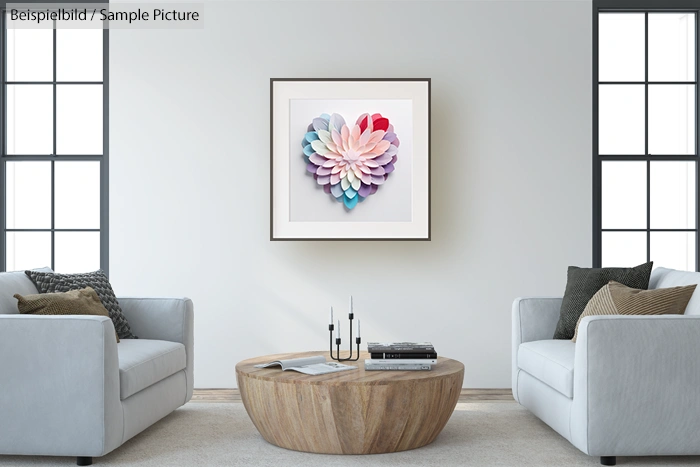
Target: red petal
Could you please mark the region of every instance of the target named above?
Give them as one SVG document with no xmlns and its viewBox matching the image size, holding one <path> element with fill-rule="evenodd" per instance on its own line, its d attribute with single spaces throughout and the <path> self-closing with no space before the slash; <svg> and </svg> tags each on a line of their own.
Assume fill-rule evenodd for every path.
<svg viewBox="0 0 700 467">
<path fill-rule="evenodd" d="M 368 120 L 369 116 L 364 117 L 360 123 L 360 127 L 361 133 L 365 133 L 364 132 L 368 125 Z"/>
<path fill-rule="evenodd" d="M 374 120 L 374 131 L 380 130 L 387 131 L 389 126 L 389 122 L 388 119 L 384 118 L 379 118 L 376 120 Z"/>
</svg>

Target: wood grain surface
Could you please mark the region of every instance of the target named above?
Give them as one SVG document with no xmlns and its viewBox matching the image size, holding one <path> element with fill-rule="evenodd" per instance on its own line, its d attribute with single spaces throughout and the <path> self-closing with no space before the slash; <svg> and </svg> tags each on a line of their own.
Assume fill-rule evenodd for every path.
<svg viewBox="0 0 700 467">
<path fill-rule="evenodd" d="M 414 449 L 431 443 L 444 427 L 458 402 L 464 377 L 464 366 L 457 361 L 440 356 L 432 371 L 364 371 L 364 359 L 370 355 L 363 351 L 359 361 L 351 364 L 358 366 L 357 370 L 318 376 L 305 375 L 297 372 L 254 368 L 255 364 L 281 359 L 327 354 L 324 352 L 305 352 L 307 353 L 270 355 L 241 362 L 235 367 L 241 398 L 250 417 L 265 440 L 280 447 L 300 451 L 336 454 L 365 454 L 393 452 Z"/>
</svg>

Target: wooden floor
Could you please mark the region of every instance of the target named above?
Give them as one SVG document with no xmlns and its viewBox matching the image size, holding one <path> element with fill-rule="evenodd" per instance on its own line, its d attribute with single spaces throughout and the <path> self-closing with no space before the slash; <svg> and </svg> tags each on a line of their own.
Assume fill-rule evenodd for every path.
<svg viewBox="0 0 700 467">
<path fill-rule="evenodd" d="M 514 402 L 511 389 L 462 389 L 459 401 L 460 403 L 499 402 Z M 195 389 L 191 402 L 199 402 L 206 403 L 210 402 L 231 403 L 241 403 L 241 397 L 238 389 Z"/>
</svg>

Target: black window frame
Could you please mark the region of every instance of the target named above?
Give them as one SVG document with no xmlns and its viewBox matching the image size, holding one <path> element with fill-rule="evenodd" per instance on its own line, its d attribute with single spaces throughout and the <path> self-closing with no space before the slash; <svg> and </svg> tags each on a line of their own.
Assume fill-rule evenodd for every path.
<svg viewBox="0 0 700 467">
<path fill-rule="evenodd" d="M 624 232 L 647 232 L 647 261 L 651 261 L 651 232 L 695 232 L 695 269 L 700 272 L 700 198 L 699 194 L 700 176 L 700 31 L 700 1 L 696 0 L 593 0 L 592 9 L 592 98 L 593 102 L 592 113 L 593 124 L 592 129 L 593 195 L 592 266 L 602 267 L 602 233 L 607 231 Z M 695 86 L 695 155 L 649 155 L 648 144 L 648 92 L 650 82 L 648 78 L 648 14 L 662 12 L 695 13 L 695 78 L 693 82 L 685 82 Z M 645 79 L 643 83 L 645 87 L 645 155 L 599 155 L 599 114 L 598 90 L 600 83 L 598 73 L 599 49 L 598 51 L 599 13 L 645 13 Z M 651 229 L 650 193 L 651 161 L 695 161 L 695 229 Z M 646 229 L 602 229 L 602 165 L 603 161 L 646 161 L 646 182 L 647 192 L 646 196 L 647 224 Z M 680 81 L 667 84 L 682 84 Z M 661 84 L 655 81 L 650 84 Z"/>
<path fill-rule="evenodd" d="M 6 223 L 6 162 L 11 161 L 51 161 L 51 229 L 12 229 L 8 231 L 51 232 L 51 268 L 55 269 L 55 232 L 92 232 L 100 230 L 100 268 L 107 276 L 109 273 L 109 29 L 103 29 L 103 72 L 102 81 L 78 82 L 57 81 L 56 70 L 56 28 L 53 29 L 54 38 L 53 45 L 53 81 L 44 83 L 53 85 L 53 155 L 7 155 L 6 121 L 6 91 L 8 82 L 6 72 L 6 14 L 8 2 L 0 2 L 0 76 L 2 88 L 0 94 L 0 271 L 5 271 L 7 267 L 6 239 L 8 230 Z M 103 146 L 101 155 L 56 155 L 56 91 L 57 85 L 74 84 L 103 85 Z M 56 161 L 100 161 L 100 229 L 56 229 L 54 222 L 55 202 L 54 169 Z M 28 0 L 21 3 L 65 3 L 57 0 Z M 90 3 L 90 0 L 74 0 L 73 3 Z M 33 82 L 20 82 L 27 85 Z"/>
</svg>

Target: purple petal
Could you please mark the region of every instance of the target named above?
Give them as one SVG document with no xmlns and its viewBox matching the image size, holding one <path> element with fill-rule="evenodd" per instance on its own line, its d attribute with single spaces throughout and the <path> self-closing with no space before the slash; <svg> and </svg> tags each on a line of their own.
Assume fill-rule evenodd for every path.
<svg viewBox="0 0 700 467">
<path fill-rule="evenodd" d="M 385 153 L 385 154 L 375 158 L 374 161 L 378 163 L 381 166 L 385 165 L 391 162 L 392 156 Z"/>
<path fill-rule="evenodd" d="M 315 174 L 318 168 L 315 164 L 311 163 L 307 164 L 306 170 L 311 173 Z"/>
<path fill-rule="evenodd" d="M 373 184 L 372 186 L 371 184 L 371 189 L 370 194 L 375 194 L 377 191 L 379 187 L 378 186 Z"/>
<path fill-rule="evenodd" d="M 371 192 L 371 186 L 366 184 L 362 183 L 360 189 L 358 190 L 358 194 L 362 197 L 368 197 Z"/>
<path fill-rule="evenodd" d="M 330 176 L 328 175 L 324 176 L 317 176 L 317 183 L 320 185 L 329 185 L 330 183 Z"/>
<path fill-rule="evenodd" d="M 394 164 L 395 164 L 397 160 L 397 155 L 395 155 L 394 157 L 393 155 L 391 162 L 389 163 Z"/>
<path fill-rule="evenodd" d="M 388 132 L 384 135 L 383 140 L 387 140 L 391 142 L 393 142 L 396 138 L 396 134 L 392 132 Z"/>
<path fill-rule="evenodd" d="M 307 132 L 310 132 L 315 131 L 313 125 L 314 124 L 309 124 L 309 126 L 307 128 Z"/>
<path fill-rule="evenodd" d="M 325 184 L 327 185 L 323 185 L 323 189 L 325 193 L 330 194 L 331 194 L 331 185 L 329 184 Z"/>
<path fill-rule="evenodd" d="M 318 175 L 314 173 L 313 176 L 316 181 L 318 179 Z"/>
<path fill-rule="evenodd" d="M 310 162 L 311 162 L 318 166 L 321 166 L 329 160 L 325 158 L 316 153 L 313 153 L 309 158 Z"/>
<path fill-rule="evenodd" d="M 340 184 L 339 183 L 335 185 L 332 185 L 330 189 L 332 194 L 335 198 L 339 198 L 343 196 L 345 194 L 344 193 Z"/>
<path fill-rule="evenodd" d="M 313 126 L 313 130 L 317 131 L 322 130 L 328 131 L 328 121 L 322 118 L 318 117 L 313 119 L 312 126 Z"/>
<path fill-rule="evenodd" d="M 399 147 L 400 145 L 400 141 L 398 137 L 396 137 L 396 138 L 392 143 L 394 146 Z"/>
<path fill-rule="evenodd" d="M 386 173 L 387 175 L 395 170 L 393 163 L 389 163 L 383 167 Z"/>
<path fill-rule="evenodd" d="M 373 176 L 380 176 L 385 174 L 386 173 L 384 167 L 379 167 L 375 168 L 371 168 L 371 172 Z"/>
<path fill-rule="evenodd" d="M 322 167 L 318 167 L 314 166 L 316 170 L 315 171 L 316 174 L 320 176 L 329 175 L 331 174 L 332 169 L 330 168 Z"/>
</svg>

